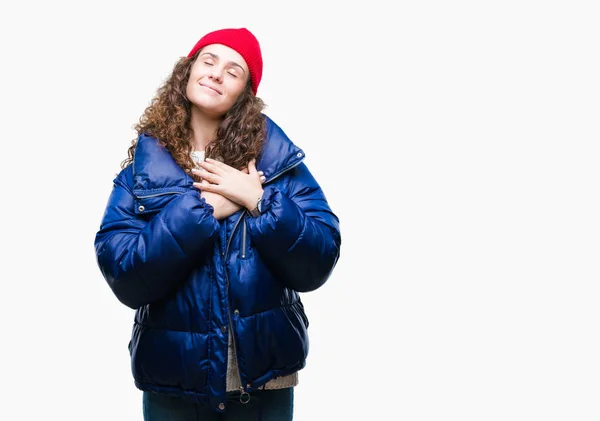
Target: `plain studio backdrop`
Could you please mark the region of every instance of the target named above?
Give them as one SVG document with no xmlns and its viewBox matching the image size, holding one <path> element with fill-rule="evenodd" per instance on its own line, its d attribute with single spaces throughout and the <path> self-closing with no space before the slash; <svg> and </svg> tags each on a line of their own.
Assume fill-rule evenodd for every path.
<svg viewBox="0 0 600 421">
<path fill-rule="evenodd" d="M 38 2 L 4 4 L 0 13 L 2 57 L 2 268 L 0 372 L 3 386 L 0 420 L 141 420 L 141 393 L 133 385 L 127 348 L 134 314 L 111 294 L 96 265 L 93 243 L 116 174 L 134 135 L 133 126 L 176 61 L 206 32 L 224 27 L 247 27 L 259 37 L 264 54 L 264 75 L 258 93 L 268 105 L 266 111 L 306 153 L 306 160 L 342 223 L 342 256 L 330 280 L 319 290 L 302 295 L 310 322 L 310 354 L 296 391 L 296 420 L 596 420 L 600 419 L 599 277 L 598 120 L 600 108 L 599 15 L 594 2 L 570 1 L 270 2 Z"/>
</svg>

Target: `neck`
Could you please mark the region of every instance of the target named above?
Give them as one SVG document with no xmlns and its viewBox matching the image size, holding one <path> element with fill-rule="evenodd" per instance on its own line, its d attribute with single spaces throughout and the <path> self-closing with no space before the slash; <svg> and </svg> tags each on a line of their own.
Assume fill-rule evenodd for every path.
<svg viewBox="0 0 600 421">
<path fill-rule="evenodd" d="M 190 124 L 193 134 L 192 143 L 195 150 L 205 150 L 207 144 L 215 138 L 218 127 L 222 119 L 208 116 L 196 108 L 192 106 Z"/>
</svg>

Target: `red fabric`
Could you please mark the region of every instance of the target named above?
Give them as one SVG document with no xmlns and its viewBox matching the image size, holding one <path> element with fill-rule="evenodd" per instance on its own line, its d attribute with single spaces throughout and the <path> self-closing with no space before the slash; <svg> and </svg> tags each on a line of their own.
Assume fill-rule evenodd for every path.
<svg viewBox="0 0 600 421">
<path fill-rule="evenodd" d="M 197 51 L 205 46 L 212 44 L 221 44 L 229 47 L 235 50 L 244 58 L 249 69 L 251 79 L 252 89 L 256 96 L 257 91 L 262 75 L 263 64 L 261 51 L 259 43 L 255 36 L 247 28 L 228 28 L 211 32 L 203 36 L 195 45 L 190 52 L 187 57 L 192 57 Z"/>
</svg>

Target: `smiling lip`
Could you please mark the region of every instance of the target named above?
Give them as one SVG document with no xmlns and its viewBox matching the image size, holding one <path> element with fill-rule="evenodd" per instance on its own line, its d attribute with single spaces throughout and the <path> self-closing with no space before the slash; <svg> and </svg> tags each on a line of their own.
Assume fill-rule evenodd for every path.
<svg viewBox="0 0 600 421">
<path fill-rule="evenodd" d="M 201 83 L 199 83 L 200 86 L 205 87 L 214 91 L 220 95 L 222 95 L 222 92 L 215 88 Z"/>
</svg>

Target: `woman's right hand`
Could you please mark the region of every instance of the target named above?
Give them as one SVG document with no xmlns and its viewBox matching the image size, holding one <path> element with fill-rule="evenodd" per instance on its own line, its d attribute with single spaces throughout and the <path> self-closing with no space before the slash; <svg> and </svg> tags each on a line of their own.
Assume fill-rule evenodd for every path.
<svg viewBox="0 0 600 421">
<path fill-rule="evenodd" d="M 241 209 L 243 207 L 232 201 L 217 193 L 205 191 L 201 188 L 201 192 L 200 196 L 208 203 L 214 208 L 213 216 L 220 221 L 230 216 Z M 259 172 L 261 184 L 265 182 L 265 177 L 263 176 L 262 171 Z M 201 181 L 201 185 L 208 184 L 206 180 Z"/>
<path fill-rule="evenodd" d="M 241 206 L 234 202 L 224 197 L 219 194 L 205 191 L 201 191 L 200 196 L 209 204 L 214 208 L 213 216 L 220 221 L 228 217 L 241 209 Z"/>
</svg>

